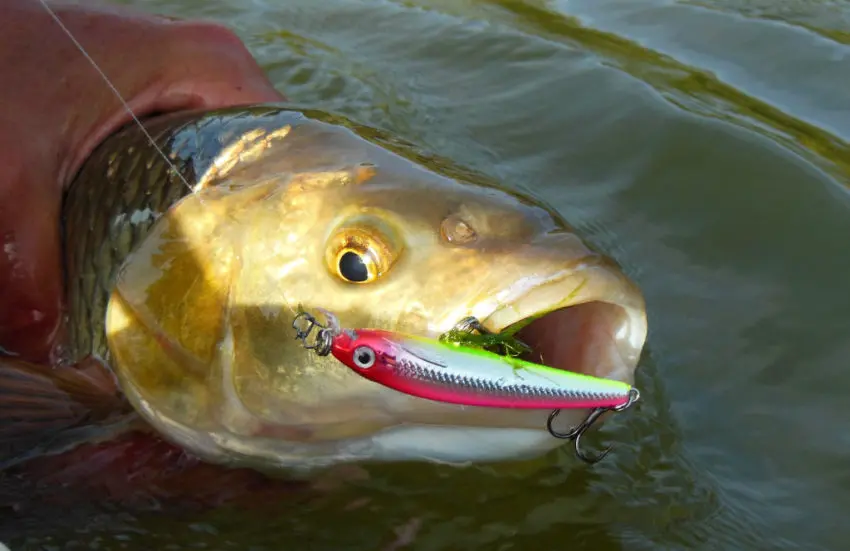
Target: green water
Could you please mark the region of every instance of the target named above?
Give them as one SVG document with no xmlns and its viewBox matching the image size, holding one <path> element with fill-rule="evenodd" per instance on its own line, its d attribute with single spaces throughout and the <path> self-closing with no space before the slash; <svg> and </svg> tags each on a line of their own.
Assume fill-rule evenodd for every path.
<svg viewBox="0 0 850 551">
<path fill-rule="evenodd" d="M 281 503 L 273 512 L 220 511 L 179 519 L 106 512 L 58 536 L 30 537 L 18 549 L 443 550 L 511 550 L 778 549 L 837 550 L 850 548 L 850 405 L 842 405 L 850 388 L 850 194 L 850 3 L 824 0 L 562 0 L 558 1 L 134 0 L 128 3 L 163 14 L 211 17 L 234 27 L 283 92 L 296 102 L 330 110 L 387 130 L 426 149 L 513 186 L 532 190 L 563 213 L 584 237 L 614 256 L 644 289 L 649 307 L 650 339 L 638 382 L 644 394 L 641 406 L 606 425 L 602 436 L 618 443 L 616 451 L 591 469 L 574 460 L 570 447 L 534 462 L 459 470 L 429 465 L 378 467 L 314 500 Z"/>
</svg>

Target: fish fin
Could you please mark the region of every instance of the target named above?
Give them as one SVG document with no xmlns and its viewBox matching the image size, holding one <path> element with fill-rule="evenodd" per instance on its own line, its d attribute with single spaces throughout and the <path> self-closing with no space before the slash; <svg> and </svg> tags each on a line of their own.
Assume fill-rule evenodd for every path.
<svg viewBox="0 0 850 551">
<path fill-rule="evenodd" d="M 103 363 L 92 357 L 87 357 L 74 366 L 54 367 L 30 363 L 6 357 L 0 357 L 0 454 L 0 469 L 19 457 L 35 449 L 48 450 L 61 441 L 67 446 L 66 433 L 72 429 L 105 423 L 129 412 L 130 407 L 119 390 L 115 377 Z"/>
<path fill-rule="evenodd" d="M 108 441 L 82 444 L 66 453 L 37 457 L 13 470 L 25 490 L 27 483 L 37 485 L 37 492 L 18 492 L 11 501 L 20 514 L 29 516 L 44 509 L 45 504 L 59 504 L 67 506 L 80 503 L 103 505 L 109 503 L 120 505 L 123 510 L 152 510 L 173 513 L 230 505 L 241 508 L 269 506 L 287 497 L 296 497 L 310 488 L 310 481 L 281 477 L 272 478 L 252 468 L 227 466 L 208 463 L 164 439 L 147 426 L 139 430 L 130 430 Z M 0 492 L 0 511 L 4 505 Z"/>
</svg>

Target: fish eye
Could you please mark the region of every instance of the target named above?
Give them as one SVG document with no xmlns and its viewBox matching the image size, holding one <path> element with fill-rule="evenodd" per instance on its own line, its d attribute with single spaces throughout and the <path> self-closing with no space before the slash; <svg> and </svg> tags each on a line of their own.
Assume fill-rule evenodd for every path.
<svg viewBox="0 0 850 551">
<path fill-rule="evenodd" d="M 354 364 L 361 369 L 366 369 L 370 368 L 374 365 L 376 358 L 375 352 L 369 346 L 361 346 L 354 349 L 353 358 Z"/>
<path fill-rule="evenodd" d="M 368 253 L 364 253 L 350 248 L 345 248 L 340 251 L 338 255 L 337 266 L 337 271 L 340 276 L 347 281 L 355 283 L 362 283 L 373 280 L 376 276 L 377 269 L 373 260 Z"/>
<path fill-rule="evenodd" d="M 367 224 L 355 219 L 344 227 L 338 229 L 329 242 L 326 251 L 326 262 L 330 272 L 346 283 L 359 284 L 372 283 L 388 272 L 396 260 L 402 248 L 399 239 L 391 239 L 393 232 L 383 228 L 379 230 L 375 223 Z"/>
</svg>

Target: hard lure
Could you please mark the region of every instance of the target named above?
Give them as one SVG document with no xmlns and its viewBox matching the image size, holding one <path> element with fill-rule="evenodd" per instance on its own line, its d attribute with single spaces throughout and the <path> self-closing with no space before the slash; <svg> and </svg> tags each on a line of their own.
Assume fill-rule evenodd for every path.
<svg viewBox="0 0 850 551">
<path fill-rule="evenodd" d="M 311 315 L 301 312 L 292 324 L 305 347 L 323 356 L 331 354 L 342 363 L 366 379 L 412 396 L 441 402 L 471 406 L 528 409 L 552 409 L 547 425 L 549 432 L 558 438 L 575 440 L 577 456 L 586 461 L 594 462 L 604 457 L 607 451 L 593 461 L 579 451 L 579 438 L 605 411 L 623 411 L 639 399 L 639 390 L 625 383 L 549 367 L 479 349 L 416 336 L 376 329 L 342 329 L 334 316 L 324 311 L 330 326 L 323 326 Z M 563 408 L 592 408 L 591 412 L 582 424 L 565 433 L 556 432 L 551 424 Z M 482 329 L 476 320 L 465 319 L 457 326 Z M 314 327 L 320 327 L 312 344 L 307 339 Z"/>
</svg>

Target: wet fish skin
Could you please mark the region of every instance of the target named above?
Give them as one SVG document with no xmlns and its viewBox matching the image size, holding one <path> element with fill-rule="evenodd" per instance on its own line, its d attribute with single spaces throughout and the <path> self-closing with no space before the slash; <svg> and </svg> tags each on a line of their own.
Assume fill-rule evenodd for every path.
<svg viewBox="0 0 850 551">
<path fill-rule="evenodd" d="M 465 409 L 414 399 L 371 385 L 324 359 L 313 358 L 291 339 L 290 325 L 295 304 L 333 309 L 347 325 L 368 325 L 435 336 L 466 315 L 479 314 L 492 331 L 529 320 L 528 335 L 547 363 L 631 382 L 646 334 L 645 306 L 640 291 L 611 260 L 589 249 L 557 214 L 535 200 L 465 179 L 468 174 L 407 149 L 402 157 L 391 153 L 398 143 L 366 128 L 350 133 L 338 119 L 329 127 L 300 112 L 271 105 L 159 116 L 145 125 L 185 179 L 178 178 L 140 130 L 132 125 L 110 137 L 91 155 L 68 190 L 63 215 L 71 363 L 92 355 L 104 359 L 119 375 L 123 390 L 138 412 L 164 436 L 209 461 L 266 468 L 367 459 L 489 460 L 536 455 L 560 444 L 545 433 L 545 413 L 524 415 L 486 408 Z M 351 286 L 334 278 L 325 262 L 330 234 L 338 230 L 354 239 L 358 230 L 385 230 L 386 246 L 401 259 L 378 283 Z"/>
<path fill-rule="evenodd" d="M 157 147 L 134 125 L 130 125 L 112 135 L 93 152 L 73 180 L 63 199 L 62 227 L 69 340 L 68 359 L 75 361 L 91 353 L 107 361 L 110 357 L 104 326 L 107 303 L 119 268 L 131 252 L 147 235 L 152 225 L 176 202 L 193 191 L 186 185 L 196 185 L 198 174 L 204 172 L 225 147 L 227 137 L 257 129 L 272 130 L 289 118 L 295 119 L 301 116 L 296 112 L 282 114 L 276 109 L 243 106 L 235 115 L 217 117 L 215 113 L 195 111 L 170 114 L 143 122 Z M 276 113 L 276 118 L 262 118 L 267 113 Z M 162 153 L 167 154 L 170 164 L 164 159 Z"/>
</svg>

